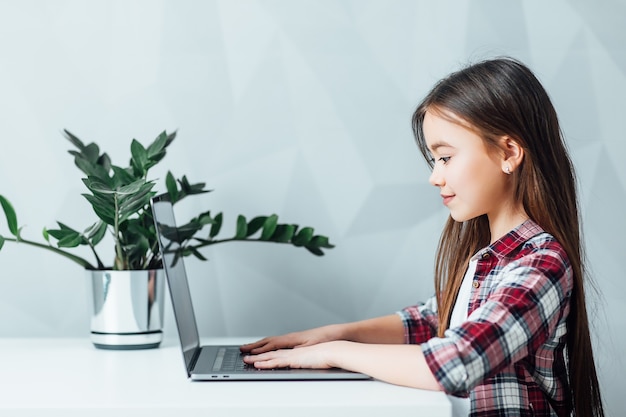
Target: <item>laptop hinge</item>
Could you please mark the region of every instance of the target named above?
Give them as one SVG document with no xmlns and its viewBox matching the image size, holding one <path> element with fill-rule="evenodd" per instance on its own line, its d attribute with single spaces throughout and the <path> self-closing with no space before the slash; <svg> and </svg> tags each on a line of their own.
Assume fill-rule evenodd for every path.
<svg viewBox="0 0 626 417">
<path fill-rule="evenodd" d="M 200 347 L 196 347 L 193 354 L 187 371 L 190 378 L 192 371 L 195 367 L 199 357 L 202 349 Z"/>
</svg>

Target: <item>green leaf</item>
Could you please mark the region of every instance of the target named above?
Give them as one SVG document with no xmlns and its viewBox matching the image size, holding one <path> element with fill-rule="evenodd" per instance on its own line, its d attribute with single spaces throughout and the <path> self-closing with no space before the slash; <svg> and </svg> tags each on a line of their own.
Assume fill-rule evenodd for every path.
<svg viewBox="0 0 626 417">
<path fill-rule="evenodd" d="M 172 142 L 175 138 L 177 134 L 176 130 L 168 135 L 167 136 L 167 140 L 165 146 L 166 147 L 168 147 Z"/>
<path fill-rule="evenodd" d="M 107 204 L 103 204 L 101 199 L 93 195 L 83 194 L 83 195 L 91 204 L 94 211 L 98 217 L 106 223 L 110 225 L 114 225 L 116 216 L 115 211 L 112 205 Z"/>
<path fill-rule="evenodd" d="M 277 242 L 282 243 L 286 243 L 290 241 L 294 235 L 297 228 L 297 225 L 278 225 L 275 232 L 271 238 L 271 240 Z"/>
<path fill-rule="evenodd" d="M 176 131 L 169 135 L 164 130 L 147 149 L 149 161 L 148 167 L 151 167 L 157 164 L 160 160 L 164 158 L 166 154 L 166 148 L 169 146 L 176 136 Z"/>
<path fill-rule="evenodd" d="M 150 182 L 149 183 L 143 184 L 138 191 L 133 194 L 118 196 L 118 208 L 120 217 L 129 217 L 136 213 L 141 209 L 146 207 L 150 204 L 150 199 L 154 194 L 151 190 L 155 184 Z"/>
<path fill-rule="evenodd" d="M 186 176 L 184 176 L 178 180 L 179 184 L 180 184 L 183 195 L 189 195 L 205 193 L 212 191 L 203 189 L 207 184 L 203 183 L 190 184 Z"/>
<path fill-rule="evenodd" d="M 96 163 L 100 167 L 102 167 L 102 172 L 108 173 L 110 170 L 112 166 L 110 158 L 106 153 L 103 153 L 98 159 Z"/>
<path fill-rule="evenodd" d="M 243 215 L 239 215 L 237 219 L 237 221 L 235 239 L 244 239 L 247 235 L 247 223 L 246 219 Z"/>
<path fill-rule="evenodd" d="M 293 237 L 292 242 L 293 245 L 298 247 L 307 245 L 311 240 L 313 236 L 313 228 L 309 227 L 304 227 Z"/>
<path fill-rule="evenodd" d="M 79 246 L 83 241 L 83 237 L 78 233 L 72 233 L 74 234 L 69 234 L 61 239 L 57 242 L 57 246 L 61 248 L 62 247 L 66 247 L 70 248 Z"/>
<path fill-rule="evenodd" d="M 85 147 L 85 146 L 82 141 L 66 129 L 64 129 L 64 133 L 66 138 L 77 148 L 82 151 Z"/>
<path fill-rule="evenodd" d="M 133 175 L 132 170 L 123 168 L 116 166 L 112 165 L 111 168 L 113 171 L 113 184 L 114 188 L 120 187 L 120 186 L 132 183 L 144 177 L 138 176 Z"/>
<path fill-rule="evenodd" d="M 247 236 L 250 236 L 254 234 L 260 230 L 263 226 L 266 220 L 267 220 L 267 216 L 260 216 L 253 219 L 248 223 L 248 227 Z"/>
<path fill-rule="evenodd" d="M 165 148 L 168 144 L 168 137 L 165 131 L 161 132 L 155 140 L 148 146 L 147 151 L 147 155 L 149 159 L 157 161 L 163 157 L 165 153 Z"/>
<path fill-rule="evenodd" d="M 173 204 L 178 201 L 178 189 L 176 181 L 171 171 L 168 171 L 165 181 L 167 190 L 170 197 L 170 199 L 172 203 Z"/>
<path fill-rule="evenodd" d="M 82 180 L 85 185 L 88 189 L 94 193 L 109 194 L 114 194 L 117 192 L 112 189 L 109 185 L 97 178 L 92 176 L 87 177 L 89 178 L 83 178 Z"/>
<path fill-rule="evenodd" d="M 192 221 L 184 225 L 180 226 L 175 229 L 177 237 L 176 240 L 179 244 L 193 237 L 202 227 L 197 221 Z"/>
<path fill-rule="evenodd" d="M 203 261 L 205 261 L 208 259 L 202 255 L 195 247 L 190 246 L 188 248 L 195 257 Z"/>
<path fill-rule="evenodd" d="M 269 240 L 274 233 L 276 229 L 277 226 L 278 216 L 274 214 L 270 215 L 265 221 L 263 225 L 263 230 L 261 235 L 260 240 Z"/>
<path fill-rule="evenodd" d="M 48 229 L 46 234 L 48 238 L 46 240 L 51 236 L 55 239 L 60 240 L 66 237 L 67 236 L 72 234 L 72 232 L 63 230 L 55 229 L 50 229 L 49 231 Z"/>
<path fill-rule="evenodd" d="M 0 195 L 0 204 L 2 207 L 6 217 L 9 230 L 14 236 L 18 237 L 19 233 L 18 224 L 16 215 L 15 211 L 10 203 L 4 196 Z"/>
<path fill-rule="evenodd" d="M 44 230 L 45 232 L 44 237 L 48 238 L 49 236 L 53 236 L 57 241 L 57 247 L 75 247 L 79 245 L 88 243 L 87 239 L 84 235 L 77 231 L 70 228 L 62 223 L 57 222 L 61 228 L 57 230 Z"/>
<path fill-rule="evenodd" d="M 78 233 L 79 232 L 72 228 L 71 228 L 63 223 L 57 221 L 57 223 L 62 230 L 67 231 Z"/>
<path fill-rule="evenodd" d="M 4 244 L 5 240 L 2 236 L 1 234 L 0 237 L 0 250 L 1 250 Z"/>
<path fill-rule="evenodd" d="M 223 217 L 222 213 L 220 213 L 213 218 L 213 222 L 209 235 L 212 239 L 213 238 L 218 235 L 222 225 L 223 221 Z"/>
<path fill-rule="evenodd" d="M 330 244 L 329 242 L 329 238 L 325 236 L 319 235 L 315 235 L 317 236 L 314 236 L 309 244 L 309 245 L 318 247 L 329 248 L 334 248 L 334 245 Z"/>
<path fill-rule="evenodd" d="M 146 166 L 148 161 L 148 157 L 147 152 L 143 145 L 134 138 L 131 143 L 131 151 L 132 159 L 131 161 L 136 173 L 139 174 L 144 175 L 146 171 Z"/>
<path fill-rule="evenodd" d="M 202 229 L 207 225 L 214 223 L 210 216 L 210 212 L 204 212 L 206 213 L 201 213 L 198 217 L 194 218 L 188 223 L 177 228 L 178 240 L 181 242 L 192 238 L 196 233 Z"/>
<path fill-rule="evenodd" d="M 186 195 L 192 194 L 192 187 L 188 180 L 186 176 L 183 176 L 182 178 L 178 180 L 182 192 Z"/>
<path fill-rule="evenodd" d="M 194 194 L 198 194 L 210 192 L 210 190 L 205 190 L 206 183 L 197 183 L 191 185 L 190 189 L 188 194 L 192 195 Z"/>
<path fill-rule="evenodd" d="M 75 157 L 74 161 L 76 166 L 84 173 L 89 176 L 95 176 L 96 174 L 96 169 L 94 165 L 85 159 L 75 153 L 70 151 L 70 153 L 75 155 Z"/>
<path fill-rule="evenodd" d="M 142 261 L 149 249 L 149 240 L 142 234 L 140 230 L 135 227 L 129 227 L 124 236 L 126 243 L 122 243 L 122 249 L 125 254 L 125 256 L 128 260 L 130 269 L 142 269 Z"/>
<path fill-rule="evenodd" d="M 183 242 L 185 238 L 181 238 L 181 237 L 179 232 L 180 228 L 173 227 L 165 225 L 166 224 L 159 223 L 159 232 L 169 241 L 179 243 L 179 244 Z"/>
<path fill-rule="evenodd" d="M 101 208 L 107 209 L 114 213 L 115 199 L 114 194 L 89 194 L 83 193 L 82 196 L 86 198 L 90 202 L 94 208 L 94 210 L 97 205 Z"/>
<path fill-rule="evenodd" d="M 138 218 L 136 219 L 131 219 L 128 223 L 127 232 L 129 235 L 146 237 L 146 239 L 150 239 L 153 235 L 154 225 L 149 224 L 147 228 L 145 223 L 144 223 L 142 218 Z"/>
<path fill-rule="evenodd" d="M 93 163 L 89 161 L 82 155 L 72 151 L 69 152 L 75 156 L 74 161 L 76 166 L 89 177 L 99 178 L 102 182 L 108 180 L 110 164 L 103 166 L 98 165 Z M 103 157 L 109 158 L 105 154 Z"/>
<path fill-rule="evenodd" d="M 140 215 L 140 211 L 148 209 L 149 205 L 150 198 L 155 194 L 151 193 L 146 196 L 144 200 L 137 200 L 133 202 L 133 205 L 125 206 L 123 210 L 120 210 L 119 217 L 119 223 L 125 222 L 127 220 L 131 218 L 135 215 Z"/>
<path fill-rule="evenodd" d="M 83 172 L 89 176 L 93 176 L 103 180 L 108 177 L 108 173 L 111 166 L 110 157 L 105 153 L 99 155 L 100 150 L 97 144 L 93 143 L 86 145 L 69 131 L 64 130 L 64 135 L 79 151 L 70 150 L 69 153 L 74 156 L 74 161 L 77 167 Z"/>
<path fill-rule="evenodd" d="M 84 198 L 88 200 L 92 206 L 95 212 L 96 211 L 104 212 L 108 213 L 111 218 L 115 218 L 115 200 L 114 195 L 104 194 L 82 194 Z"/>
<path fill-rule="evenodd" d="M 129 184 L 121 187 L 117 190 L 117 194 L 120 195 L 129 195 L 138 193 L 147 182 L 145 180 L 141 179 Z"/>
<path fill-rule="evenodd" d="M 324 256 L 324 252 L 320 248 L 332 248 L 335 246 L 331 244 L 330 245 L 329 240 L 326 236 L 319 235 L 315 235 L 311 240 L 305 247 L 308 250 L 312 253 L 318 256 Z"/>
<path fill-rule="evenodd" d="M 65 239 L 69 236 L 73 236 L 80 235 L 80 233 L 61 222 L 57 222 L 59 229 L 52 229 L 48 230 L 44 229 L 44 237 L 47 241 L 50 235 L 51 236 L 56 239 L 59 240 Z"/>
<path fill-rule="evenodd" d="M 213 224 L 214 222 L 210 215 L 210 211 L 206 211 L 206 212 L 201 213 L 197 218 L 198 223 L 203 227 L 209 224 Z"/>
<path fill-rule="evenodd" d="M 323 256 L 324 254 L 324 252 L 320 249 L 317 247 L 307 245 L 305 247 L 307 250 L 315 255 L 319 256 Z"/>
<path fill-rule="evenodd" d="M 98 161 L 99 155 L 99 150 L 100 152 L 98 145 L 94 143 L 91 143 L 84 147 L 82 151 L 82 153 L 88 161 L 94 164 Z"/>
<path fill-rule="evenodd" d="M 107 226 L 105 222 L 99 221 L 86 230 L 85 229 L 85 234 L 93 246 L 97 245 L 104 237 L 107 230 Z"/>
</svg>

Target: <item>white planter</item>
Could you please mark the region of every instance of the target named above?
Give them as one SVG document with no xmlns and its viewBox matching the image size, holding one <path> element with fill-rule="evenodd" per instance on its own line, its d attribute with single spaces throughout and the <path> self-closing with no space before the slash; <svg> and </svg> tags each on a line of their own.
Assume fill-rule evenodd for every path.
<svg viewBox="0 0 626 417">
<path fill-rule="evenodd" d="M 162 342 L 162 337 L 165 275 L 162 269 L 152 270 L 116 271 L 112 270 L 87 270 L 92 309 L 91 326 L 91 339 L 96 348 L 122 350 L 156 348 Z"/>
</svg>

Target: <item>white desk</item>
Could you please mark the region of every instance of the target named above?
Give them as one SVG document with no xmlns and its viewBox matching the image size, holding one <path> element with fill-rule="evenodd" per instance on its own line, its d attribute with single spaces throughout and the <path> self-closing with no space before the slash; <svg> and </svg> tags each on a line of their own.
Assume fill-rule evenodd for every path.
<svg viewBox="0 0 626 417">
<path fill-rule="evenodd" d="M 159 349 L 131 351 L 111 351 L 95 349 L 86 336 L 82 339 L 0 339 L 0 415 L 4 417 L 23 416 L 137 416 L 244 416 L 248 417 L 313 416 L 325 417 L 338 416 L 409 416 L 448 417 L 451 413 L 450 404 L 444 394 L 395 386 L 377 381 L 237 382 L 192 382 L 187 379 L 179 347 L 175 340 L 165 341 Z M 241 343 L 241 339 L 213 340 L 217 343 Z"/>
</svg>

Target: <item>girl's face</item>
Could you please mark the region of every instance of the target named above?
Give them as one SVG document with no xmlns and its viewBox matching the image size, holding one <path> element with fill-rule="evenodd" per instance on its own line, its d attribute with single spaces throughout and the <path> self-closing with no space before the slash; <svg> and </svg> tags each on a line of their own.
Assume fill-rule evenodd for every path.
<svg viewBox="0 0 626 417">
<path fill-rule="evenodd" d="M 459 123 L 454 123 L 428 110 L 424 116 L 423 131 L 427 144 L 434 161 L 434 167 L 428 182 L 440 188 L 443 204 L 447 206 L 453 219 L 462 222 L 487 213 L 493 231 L 494 222 L 503 222 L 510 223 L 513 205 L 513 199 L 509 182 L 509 176 L 502 170 L 505 166 L 504 152 L 488 151 L 484 141 L 474 132 L 463 126 L 464 122 L 450 113 L 446 113 L 447 117 L 459 120 Z"/>
</svg>

